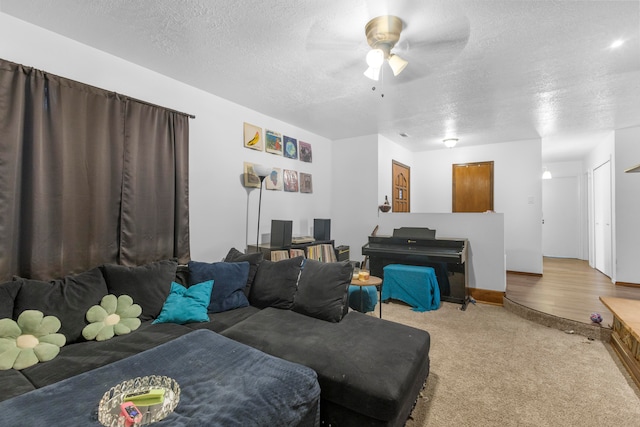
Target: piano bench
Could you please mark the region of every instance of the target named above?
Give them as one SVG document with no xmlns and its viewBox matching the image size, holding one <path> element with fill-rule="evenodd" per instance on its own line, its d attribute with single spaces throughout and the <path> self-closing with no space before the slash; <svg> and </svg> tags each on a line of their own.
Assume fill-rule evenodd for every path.
<svg viewBox="0 0 640 427">
<path fill-rule="evenodd" d="M 382 289 L 381 301 L 385 301 L 389 299 L 396 299 L 404 302 L 412 306 L 414 311 L 421 312 L 438 309 L 440 305 L 440 292 L 434 269 L 430 267 L 408 265 L 390 264 L 383 268 L 384 274 Z"/>
</svg>

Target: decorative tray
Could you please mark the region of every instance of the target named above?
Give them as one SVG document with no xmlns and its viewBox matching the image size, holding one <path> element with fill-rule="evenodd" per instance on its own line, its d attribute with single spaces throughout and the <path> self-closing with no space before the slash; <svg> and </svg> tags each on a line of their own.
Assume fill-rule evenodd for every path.
<svg viewBox="0 0 640 427">
<path fill-rule="evenodd" d="M 138 377 L 124 381 L 108 390 L 103 396 L 99 403 L 98 412 L 98 419 L 101 424 L 108 427 L 125 427 L 125 420 L 120 411 L 120 406 L 124 401 L 124 396 L 133 393 L 142 392 L 157 388 L 165 389 L 163 402 L 149 406 L 137 406 L 142 415 L 141 421 L 134 424 L 134 426 L 144 426 L 163 419 L 173 412 L 179 401 L 180 397 L 180 388 L 177 382 L 171 378 L 164 376 L 153 376 Z"/>
</svg>

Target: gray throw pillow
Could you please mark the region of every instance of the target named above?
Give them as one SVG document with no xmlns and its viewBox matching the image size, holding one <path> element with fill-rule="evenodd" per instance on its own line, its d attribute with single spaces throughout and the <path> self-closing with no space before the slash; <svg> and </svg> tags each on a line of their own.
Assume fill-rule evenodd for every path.
<svg viewBox="0 0 640 427">
<path fill-rule="evenodd" d="M 245 254 L 241 252 L 235 248 L 231 248 L 223 261 L 228 262 L 249 262 L 250 266 L 249 273 L 246 286 L 243 290 L 245 296 L 249 297 L 251 287 L 255 279 L 258 267 L 263 260 L 264 256 L 262 252 L 257 252 Z"/>
<path fill-rule="evenodd" d="M 39 310 L 46 316 L 52 315 L 58 318 L 62 325 L 58 332 L 65 335 L 67 344 L 83 340 L 82 331 L 86 324 L 85 314 L 91 306 L 99 304 L 102 298 L 108 293 L 106 284 L 100 269 L 98 267 L 76 275 L 70 275 L 58 280 L 53 280 L 49 282 L 21 278 L 22 285 L 15 299 L 14 314 L 14 320 L 25 310 Z"/>
<path fill-rule="evenodd" d="M 101 267 L 108 287 L 108 292 L 117 296 L 128 295 L 138 304 L 142 307 L 141 321 L 152 320 L 158 317 L 163 307 L 165 301 L 170 292 L 171 286 L 176 277 L 177 265 L 177 259 L 156 261 L 142 266 L 133 267 L 111 264 L 106 264 Z"/>
<path fill-rule="evenodd" d="M 304 264 L 299 279 L 292 310 L 312 317 L 332 322 L 339 322 L 343 318 L 346 311 L 348 296 L 348 289 L 352 279 L 353 267 L 348 261 L 329 263 L 324 263 L 313 260 L 307 260 Z"/>
<path fill-rule="evenodd" d="M 254 306 L 260 308 L 272 307 L 283 309 L 290 309 L 293 305 L 299 275 L 302 262 L 305 258 L 301 256 L 276 262 L 265 260 L 261 262 L 256 273 L 256 276 L 249 295 L 249 302 Z"/>
</svg>

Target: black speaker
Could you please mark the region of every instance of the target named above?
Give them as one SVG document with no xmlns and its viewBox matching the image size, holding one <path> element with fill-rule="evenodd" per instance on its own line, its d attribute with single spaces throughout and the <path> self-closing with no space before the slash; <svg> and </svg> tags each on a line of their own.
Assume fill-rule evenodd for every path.
<svg viewBox="0 0 640 427">
<path fill-rule="evenodd" d="M 345 245 L 342 245 L 335 247 L 335 252 L 337 261 L 349 261 L 350 259 L 350 247 Z"/>
<path fill-rule="evenodd" d="M 318 241 L 327 241 L 331 240 L 330 233 L 331 219 L 314 219 L 314 239 Z"/>
<path fill-rule="evenodd" d="M 270 247 L 290 247 L 292 240 L 292 220 L 271 220 L 271 238 Z"/>
</svg>

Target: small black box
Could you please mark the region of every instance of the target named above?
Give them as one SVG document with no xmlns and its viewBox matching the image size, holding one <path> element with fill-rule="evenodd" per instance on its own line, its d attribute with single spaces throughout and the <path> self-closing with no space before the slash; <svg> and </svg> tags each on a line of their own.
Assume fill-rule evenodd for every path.
<svg viewBox="0 0 640 427">
<path fill-rule="evenodd" d="M 270 245 L 272 247 L 290 247 L 292 240 L 292 220 L 271 220 L 271 238 Z"/>
<path fill-rule="evenodd" d="M 335 247 L 335 252 L 337 261 L 349 261 L 350 259 L 350 247 L 345 245 L 343 245 Z"/>
<path fill-rule="evenodd" d="M 317 241 L 327 241 L 331 240 L 330 233 L 331 223 L 331 219 L 314 219 L 314 239 Z"/>
</svg>

